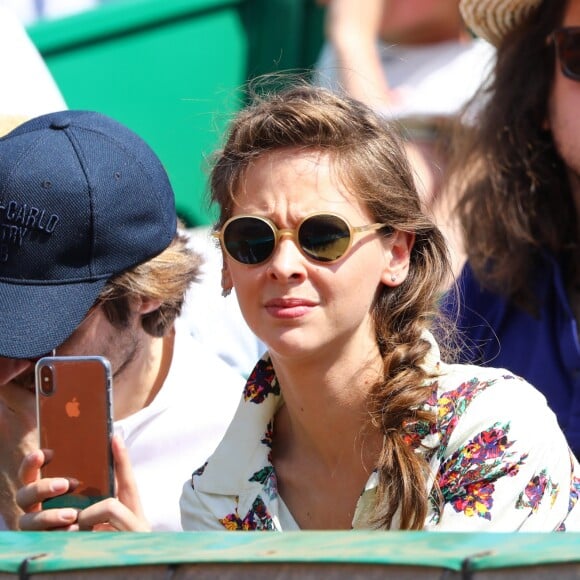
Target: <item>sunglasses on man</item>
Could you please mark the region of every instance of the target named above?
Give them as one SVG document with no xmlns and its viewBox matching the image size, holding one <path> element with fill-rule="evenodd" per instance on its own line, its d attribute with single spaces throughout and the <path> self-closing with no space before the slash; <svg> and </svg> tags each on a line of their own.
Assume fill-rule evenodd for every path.
<svg viewBox="0 0 580 580">
<path fill-rule="evenodd" d="M 356 233 L 384 230 L 388 233 L 394 231 L 388 225 L 378 223 L 354 227 L 350 225 L 346 219 L 334 213 L 317 213 L 305 217 L 295 229 L 280 229 L 271 221 L 265 217 L 243 215 L 230 218 L 219 231 L 212 235 L 219 239 L 224 250 L 231 258 L 240 263 L 248 265 L 255 265 L 267 261 L 272 255 L 281 237 L 285 235 L 291 236 L 302 254 L 312 260 L 327 264 L 334 262 L 346 255 L 352 245 Z"/>
<path fill-rule="evenodd" d="M 559 61 L 562 74 L 568 78 L 576 81 L 580 81 L 580 27 L 563 27 L 557 29 L 548 37 L 549 41 L 554 42 L 557 57 Z"/>
</svg>

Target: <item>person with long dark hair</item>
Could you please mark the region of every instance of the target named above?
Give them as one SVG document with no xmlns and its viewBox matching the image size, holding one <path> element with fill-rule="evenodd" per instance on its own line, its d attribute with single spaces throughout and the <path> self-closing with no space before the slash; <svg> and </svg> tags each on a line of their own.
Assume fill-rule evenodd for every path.
<svg viewBox="0 0 580 580">
<path fill-rule="evenodd" d="M 459 312 L 458 323 L 465 335 L 464 361 L 507 367 L 536 386 L 547 398 L 576 455 L 580 457 L 580 345 L 577 325 L 580 321 L 580 139 L 580 0 L 488 0 L 482 1 L 462 0 L 461 9 L 468 26 L 497 46 L 497 60 L 492 81 L 482 93 L 484 106 L 473 119 L 472 128 L 457 145 L 453 183 L 460 188 L 458 214 L 464 233 L 468 262 L 459 278 L 459 294 L 453 291 L 445 306 L 450 312 Z"/>
</svg>

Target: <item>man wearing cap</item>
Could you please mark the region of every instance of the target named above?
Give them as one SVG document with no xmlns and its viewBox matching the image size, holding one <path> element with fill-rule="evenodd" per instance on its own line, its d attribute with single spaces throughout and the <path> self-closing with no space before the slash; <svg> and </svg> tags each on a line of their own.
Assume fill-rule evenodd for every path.
<svg viewBox="0 0 580 580">
<path fill-rule="evenodd" d="M 497 59 L 493 82 L 485 95 L 485 105 L 467 142 L 460 144 L 457 166 L 465 169 L 453 183 L 463 185 L 459 213 L 464 229 L 468 262 L 459 279 L 460 297 L 452 296 L 447 307 L 453 310 L 459 302 L 459 323 L 465 333 L 468 347 L 464 352 L 465 360 L 505 367 L 524 377 L 544 393 L 577 457 L 580 452 L 580 228 L 580 0 L 461 0 L 462 15 L 474 32 L 497 45 Z"/>
<path fill-rule="evenodd" d="M 44 354 L 54 352 L 60 355 L 102 355 L 109 359 L 113 368 L 115 432 L 121 436 L 130 456 L 146 518 L 156 530 L 180 530 L 179 495 L 193 463 L 202 463 L 219 441 L 236 408 L 244 383 L 243 378 L 191 337 L 178 318 L 186 290 L 196 278 L 201 260 L 188 246 L 188 239 L 178 230 L 173 191 L 159 159 L 144 141 L 118 122 L 95 112 L 67 111 L 38 117 L 26 122 L 0 140 L 0 508 L 5 526 L 15 527 L 18 514 L 13 495 L 18 483 L 17 472 L 24 454 L 36 446 L 34 362 Z"/>
</svg>

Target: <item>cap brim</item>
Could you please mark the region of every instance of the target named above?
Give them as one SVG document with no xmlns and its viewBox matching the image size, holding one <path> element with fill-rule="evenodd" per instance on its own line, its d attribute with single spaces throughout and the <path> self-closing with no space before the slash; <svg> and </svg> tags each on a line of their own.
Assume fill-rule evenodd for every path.
<svg viewBox="0 0 580 580">
<path fill-rule="evenodd" d="M 96 281 L 55 285 L 23 285 L 0 282 L 0 356 L 10 358 L 35 358 L 48 353 L 66 341 L 80 324 L 106 284 L 107 279 L 101 279 Z"/>
</svg>

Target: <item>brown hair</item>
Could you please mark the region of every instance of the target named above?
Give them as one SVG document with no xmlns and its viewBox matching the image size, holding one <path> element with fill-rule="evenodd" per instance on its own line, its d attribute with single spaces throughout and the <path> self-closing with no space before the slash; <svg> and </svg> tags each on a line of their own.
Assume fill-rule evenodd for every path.
<svg viewBox="0 0 580 580">
<path fill-rule="evenodd" d="M 180 313 L 186 292 L 190 284 L 197 280 L 202 259 L 188 245 L 188 239 L 185 234 L 178 232 L 168 247 L 156 257 L 110 279 L 96 301 L 102 305 L 109 321 L 118 327 L 124 327 L 128 322 L 130 314 L 130 301 L 137 297 L 161 300 L 161 307 L 142 316 L 141 322 L 145 331 L 153 336 L 163 336 Z"/>
<path fill-rule="evenodd" d="M 394 129 L 364 105 L 346 97 L 340 97 L 324 89 L 300 85 L 261 97 L 254 93 L 252 102 L 232 122 L 223 150 L 218 153 L 211 175 L 211 198 L 219 205 L 220 213 L 216 230 L 230 217 L 235 199 L 252 161 L 271 151 L 288 147 L 318 150 L 329 154 L 339 177 L 366 205 L 376 222 L 386 223 L 393 228 L 415 233 L 416 239 L 411 253 L 409 275 L 399 287 L 380 287 L 373 311 L 377 341 L 384 363 L 384 377 L 375 386 L 369 403 L 372 422 L 383 427 L 384 443 L 378 466 L 379 484 L 374 524 L 383 528 L 391 527 L 395 512 L 400 509 L 400 526 L 404 529 L 422 529 L 427 511 L 427 462 L 405 441 L 406 429 L 420 421 L 435 422 L 433 414 L 422 409 L 429 394 L 423 384 L 428 375 L 420 365 L 430 347 L 421 334 L 435 316 L 438 291 L 447 274 L 449 265 L 446 247 L 441 233 L 423 213 L 410 169 Z"/>
<path fill-rule="evenodd" d="M 554 44 L 547 42 L 548 35 L 561 24 L 566 0 L 545 0 L 522 24 L 503 39 L 497 51 L 497 60 L 492 79 L 475 97 L 475 102 L 485 103 L 476 118 L 476 125 L 459 140 L 453 163 L 453 184 L 461 184 L 461 198 L 457 209 L 463 227 L 467 256 L 477 277 L 487 288 L 504 294 L 529 311 L 534 312 L 533 279 L 534 266 L 545 248 L 556 255 L 568 250 L 576 238 L 576 215 L 564 165 L 556 150 L 551 133 L 544 128 L 548 112 L 548 101 L 555 70 Z"/>
</svg>

